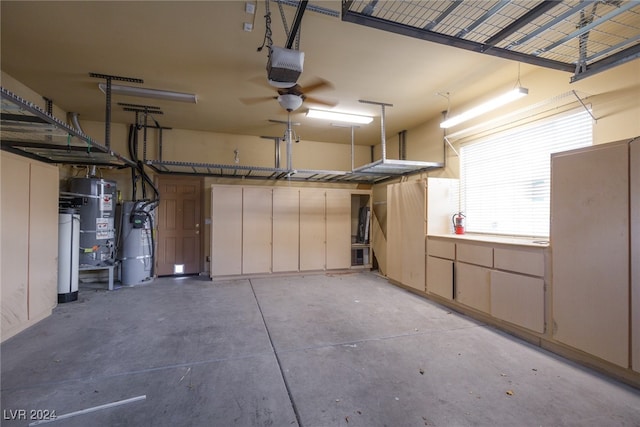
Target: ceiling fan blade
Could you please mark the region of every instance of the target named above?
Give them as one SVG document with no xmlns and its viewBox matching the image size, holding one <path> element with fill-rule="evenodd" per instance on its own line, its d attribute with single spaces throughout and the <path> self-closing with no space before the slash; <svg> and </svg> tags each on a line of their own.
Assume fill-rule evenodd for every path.
<svg viewBox="0 0 640 427">
<path fill-rule="evenodd" d="M 305 97 L 305 102 L 310 103 L 312 103 L 326 106 L 330 107 L 334 107 L 338 104 L 337 103 L 320 99 L 312 97 L 306 96 Z"/>
<path fill-rule="evenodd" d="M 333 85 L 329 82 L 323 79 L 319 78 L 318 77 L 315 81 L 305 86 L 300 87 L 301 91 L 306 94 L 316 90 L 325 89 L 333 89 Z"/>
<path fill-rule="evenodd" d="M 241 102 L 246 105 L 252 105 L 268 101 L 275 99 L 277 99 L 277 97 L 273 96 L 265 96 L 263 97 L 243 98 L 240 99 Z"/>
</svg>

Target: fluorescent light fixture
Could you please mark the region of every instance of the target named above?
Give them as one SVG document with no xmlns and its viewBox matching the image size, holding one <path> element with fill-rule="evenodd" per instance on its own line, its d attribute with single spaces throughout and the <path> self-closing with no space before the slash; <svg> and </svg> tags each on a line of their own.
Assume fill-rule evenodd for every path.
<svg viewBox="0 0 640 427">
<path fill-rule="evenodd" d="M 528 95 L 528 88 L 518 87 L 510 91 L 475 107 L 465 112 L 447 119 L 440 124 L 440 128 L 449 128 L 500 107 L 524 96 Z"/>
<path fill-rule="evenodd" d="M 305 115 L 310 118 L 314 118 L 337 121 L 352 123 L 367 124 L 373 122 L 373 117 L 361 115 L 346 113 L 341 113 L 333 111 L 311 109 L 311 107 Z"/>
<path fill-rule="evenodd" d="M 197 103 L 197 95 L 193 94 L 146 88 L 111 84 L 111 90 L 112 94 L 119 94 L 129 96 L 134 96 L 167 100 L 191 103 Z M 106 83 L 99 83 L 99 89 L 106 94 Z"/>
</svg>

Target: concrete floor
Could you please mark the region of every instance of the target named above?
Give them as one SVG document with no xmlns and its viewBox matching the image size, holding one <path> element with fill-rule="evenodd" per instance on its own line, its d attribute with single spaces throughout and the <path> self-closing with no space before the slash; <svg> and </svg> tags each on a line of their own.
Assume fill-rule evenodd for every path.
<svg viewBox="0 0 640 427">
<path fill-rule="evenodd" d="M 212 282 L 203 278 L 161 278 L 147 285 L 110 291 L 81 286 L 79 301 L 57 306 L 53 315 L 1 345 L 2 426 L 39 425 L 30 410 L 54 410 L 59 419 L 47 425 L 56 426 L 370 426 L 640 426 L 640 392 L 396 287 L 371 272 Z M 22 409 L 26 410 L 26 420 L 16 420 Z"/>
</svg>

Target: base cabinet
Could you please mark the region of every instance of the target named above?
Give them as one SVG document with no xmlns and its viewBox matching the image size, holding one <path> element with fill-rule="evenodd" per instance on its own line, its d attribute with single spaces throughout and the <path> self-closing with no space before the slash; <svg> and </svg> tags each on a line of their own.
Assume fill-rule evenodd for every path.
<svg viewBox="0 0 640 427">
<path fill-rule="evenodd" d="M 427 269 L 427 292 L 431 293 L 450 300 L 454 299 L 454 261 L 452 260 L 428 256 L 426 261 Z"/>
<path fill-rule="evenodd" d="M 460 303 L 486 313 L 490 313 L 491 309 L 491 299 L 490 288 L 491 270 L 488 268 L 459 262 L 456 265 L 455 299 Z"/>
<path fill-rule="evenodd" d="M 460 238 L 439 236 L 429 236 L 427 240 L 427 293 L 439 296 L 490 315 L 495 318 L 538 333 L 545 333 L 545 251 L 545 247 L 540 247 L 471 240 L 465 237 Z"/>
<path fill-rule="evenodd" d="M 500 271 L 492 271 L 490 280 L 491 284 L 491 315 L 495 317 L 526 328 L 539 333 L 543 333 L 545 329 L 544 318 L 544 279 Z"/>
</svg>

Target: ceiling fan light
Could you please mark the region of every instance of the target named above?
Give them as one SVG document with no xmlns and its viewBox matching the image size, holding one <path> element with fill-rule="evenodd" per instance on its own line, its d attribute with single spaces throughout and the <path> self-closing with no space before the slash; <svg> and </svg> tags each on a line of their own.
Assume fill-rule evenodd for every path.
<svg viewBox="0 0 640 427">
<path fill-rule="evenodd" d="M 297 110 L 302 104 L 303 100 L 300 96 L 293 94 L 282 94 L 284 95 L 279 95 L 277 99 L 281 106 L 286 110 L 291 112 Z"/>
<path fill-rule="evenodd" d="M 343 113 L 332 111 L 312 109 L 311 108 L 307 111 L 306 116 L 310 118 L 314 118 L 337 121 L 349 123 L 368 124 L 373 121 L 373 117 L 369 116 L 347 113 Z"/>
<path fill-rule="evenodd" d="M 134 96 L 159 99 L 182 102 L 193 103 L 197 103 L 197 95 L 193 94 L 163 90 L 153 89 L 111 84 L 111 93 L 129 96 Z M 99 89 L 104 93 L 106 93 L 106 83 L 99 83 Z"/>
<path fill-rule="evenodd" d="M 523 87 L 517 87 L 512 90 L 464 112 L 458 115 L 448 118 L 440 124 L 440 128 L 446 129 L 454 126 L 468 120 L 472 119 L 509 103 L 525 96 L 528 95 L 528 89 Z"/>
</svg>

